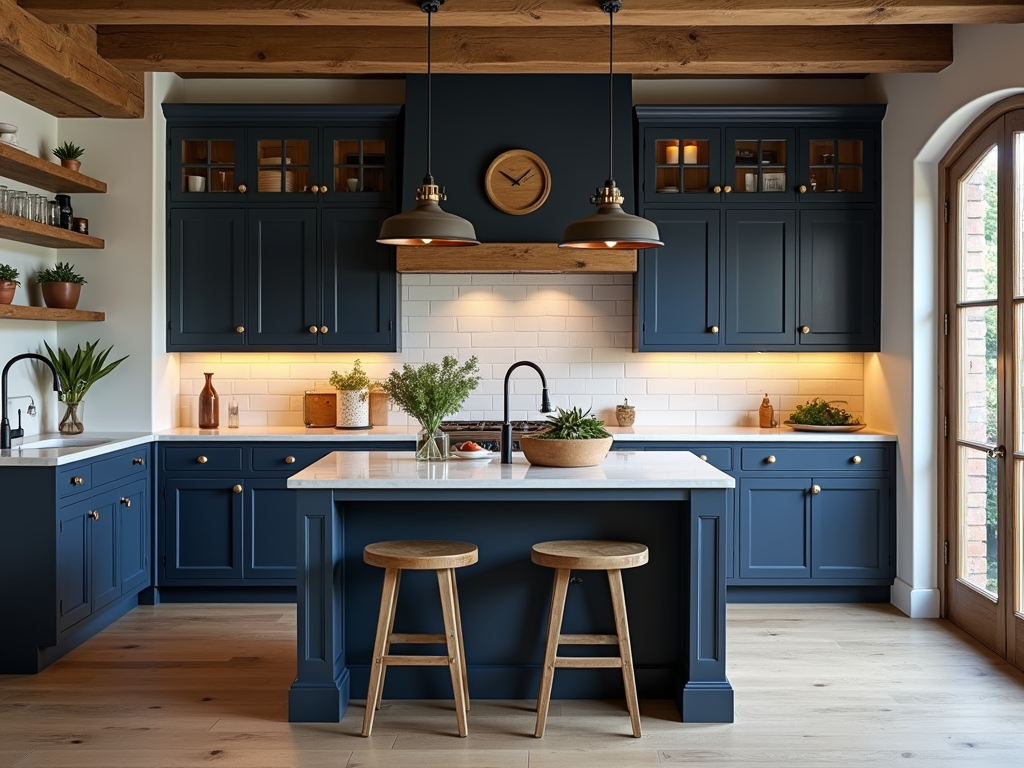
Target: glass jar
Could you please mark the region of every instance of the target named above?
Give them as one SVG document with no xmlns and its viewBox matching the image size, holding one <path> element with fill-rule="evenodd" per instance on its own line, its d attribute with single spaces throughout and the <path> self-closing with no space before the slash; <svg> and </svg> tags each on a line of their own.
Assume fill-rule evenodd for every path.
<svg viewBox="0 0 1024 768">
<path fill-rule="evenodd" d="M 27 193 L 23 191 L 13 191 L 10 196 L 10 215 L 26 218 L 27 198 Z"/>
<path fill-rule="evenodd" d="M 449 437 L 447 433 L 437 430 L 432 434 L 423 428 L 417 433 L 415 458 L 419 461 L 447 461 L 449 456 Z"/>
<path fill-rule="evenodd" d="M 70 195 L 63 194 L 55 195 L 55 199 L 58 203 L 60 207 L 60 213 L 59 226 L 64 229 L 70 229 L 72 224 L 73 212 Z"/>
<path fill-rule="evenodd" d="M 60 222 L 60 204 L 55 200 L 51 200 L 47 202 L 47 221 L 46 223 L 52 226 L 59 226 Z"/>
</svg>

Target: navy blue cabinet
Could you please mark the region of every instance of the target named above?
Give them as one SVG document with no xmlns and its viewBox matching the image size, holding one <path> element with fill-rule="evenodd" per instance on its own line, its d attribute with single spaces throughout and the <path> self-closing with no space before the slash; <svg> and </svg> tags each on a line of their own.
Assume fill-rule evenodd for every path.
<svg viewBox="0 0 1024 768">
<path fill-rule="evenodd" d="M 398 346 L 397 289 L 394 249 L 375 242 L 381 223 L 397 209 L 397 106 L 309 105 L 163 105 L 169 127 L 168 174 L 168 351 L 258 350 L 263 351 L 396 351 Z"/>
<path fill-rule="evenodd" d="M 639 213 L 658 224 L 666 246 L 640 252 L 638 261 L 635 344 L 637 351 L 878 351 L 880 343 L 880 123 L 885 110 L 883 105 L 790 107 L 636 106 L 636 152 Z"/>
<path fill-rule="evenodd" d="M 162 509 L 164 550 L 161 570 L 166 580 L 197 579 L 240 579 L 242 575 L 241 558 L 244 488 L 229 478 L 202 478 L 167 479 L 164 484 Z"/>
</svg>

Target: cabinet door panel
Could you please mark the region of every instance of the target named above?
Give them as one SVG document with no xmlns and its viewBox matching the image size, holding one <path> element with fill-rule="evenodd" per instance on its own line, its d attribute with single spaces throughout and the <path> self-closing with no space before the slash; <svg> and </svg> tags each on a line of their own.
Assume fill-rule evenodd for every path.
<svg viewBox="0 0 1024 768">
<path fill-rule="evenodd" d="M 320 315 L 317 294 L 317 215 L 315 209 L 282 209 L 271 210 L 250 210 L 249 215 L 248 297 L 247 307 L 248 323 L 247 335 L 250 348 L 267 345 L 314 346 L 318 343 Z"/>
<path fill-rule="evenodd" d="M 330 126 L 323 129 L 322 171 L 320 185 L 327 188 L 322 197 L 325 201 L 350 203 L 356 201 L 362 203 L 394 202 L 395 196 L 395 169 L 398 155 L 394 131 L 389 127 L 374 127 L 366 125 Z"/>
<path fill-rule="evenodd" d="M 853 479 L 842 477 L 815 477 L 814 482 L 822 491 L 812 495 L 811 509 L 812 523 L 812 576 L 816 578 L 884 578 L 890 576 L 889 549 L 889 482 L 887 478 Z"/>
<path fill-rule="evenodd" d="M 725 322 L 726 344 L 737 348 L 756 349 L 768 346 L 794 345 L 795 341 L 795 291 L 796 283 L 795 212 L 791 210 L 728 210 L 726 214 L 726 317 Z"/>
<path fill-rule="evenodd" d="M 685 204 L 689 203 L 719 201 L 722 195 L 721 191 L 714 191 L 716 185 L 720 189 L 725 184 L 722 166 L 722 142 L 720 129 L 703 127 L 681 127 L 677 128 L 649 128 L 644 131 L 640 198 L 649 203 Z"/>
<path fill-rule="evenodd" d="M 322 335 L 321 344 L 326 347 L 355 351 L 364 350 L 394 351 L 397 347 L 397 334 L 392 323 L 396 298 L 395 248 L 376 243 L 381 224 L 392 212 L 388 209 L 324 209 L 321 214 L 322 220 L 323 280 L 322 299 L 324 323 L 329 330 Z"/>
<path fill-rule="evenodd" d="M 243 578 L 296 579 L 296 492 L 285 488 L 286 479 L 277 481 L 247 482 L 247 491 L 249 498 L 244 536 L 245 559 L 243 565 Z"/>
<path fill-rule="evenodd" d="M 95 611 L 111 602 L 121 595 L 117 553 L 117 506 L 114 500 L 117 494 L 106 493 L 101 497 L 93 500 L 92 507 L 95 517 L 89 521 L 90 529 L 90 570 L 92 610 Z"/>
<path fill-rule="evenodd" d="M 306 198 L 318 199 L 311 188 L 320 184 L 319 129 L 303 127 L 259 126 L 248 128 L 246 151 L 251 180 L 248 195 L 250 200 L 256 202 L 304 202 Z"/>
<path fill-rule="evenodd" d="M 244 211 L 237 209 L 173 209 L 170 215 L 170 251 L 168 257 L 168 350 L 239 348 L 244 344 L 245 334 L 236 330 L 245 325 L 244 304 L 245 246 Z"/>
<path fill-rule="evenodd" d="M 170 150 L 169 154 L 168 183 L 170 200 L 175 202 L 202 203 L 221 202 L 236 203 L 245 195 L 238 190 L 238 186 L 248 184 L 243 163 L 244 129 L 221 126 L 208 127 L 172 127 L 169 131 Z M 191 183 L 190 179 L 203 179 Z"/>
<path fill-rule="evenodd" d="M 878 306 L 875 298 L 879 295 L 877 268 L 877 236 L 873 210 L 808 210 L 800 212 L 800 304 L 798 325 L 808 327 L 810 332 L 798 334 L 800 347 L 822 347 L 879 349 Z"/>
<path fill-rule="evenodd" d="M 670 349 L 720 346 L 724 335 L 713 331 L 721 325 L 720 308 L 720 212 L 712 210 L 688 210 L 684 211 L 649 211 L 647 215 L 657 225 L 665 247 L 640 251 L 638 280 L 641 287 L 639 310 L 642 323 L 638 350 Z"/>
<path fill-rule="evenodd" d="M 91 596 L 88 572 L 90 520 L 87 515 L 91 508 L 88 502 L 80 503 L 58 510 L 57 552 L 59 629 L 63 631 L 91 614 Z"/>
<path fill-rule="evenodd" d="M 809 578 L 811 571 L 811 532 L 808 496 L 810 481 L 806 479 L 775 479 L 741 478 L 739 482 L 739 577 L 744 578 L 776 578 L 780 579 Z"/>
<path fill-rule="evenodd" d="M 168 579 L 230 579 L 241 578 L 242 516 L 243 493 L 233 492 L 233 479 L 214 479 L 186 480 L 168 479 L 165 486 L 164 547 L 166 561 L 164 571 Z"/>
<path fill-rule="evenodd" d="M 148 501 L 145 480 L 130 484 L 120 491 L 117 503 L 118 515 L 118 564 L 120 580 L 120 595 L 149 584 L 149 570 Z"/>
</svg>

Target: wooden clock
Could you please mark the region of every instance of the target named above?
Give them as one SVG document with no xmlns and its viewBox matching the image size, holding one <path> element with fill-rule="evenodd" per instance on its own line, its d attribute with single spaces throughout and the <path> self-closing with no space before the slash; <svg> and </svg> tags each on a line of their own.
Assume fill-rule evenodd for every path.
<svg viewBox="0 0 1024 768">
<path fill-rule="evenodd" d="M 551 189 L 551 176 L 548 167 L 538 155 L 523 149 L 512 149 L 501 154 L 492 161 L 485 174 L 485 190 L 488 198 L 494 206 L 506 214 L 515 215 L 528 214 L 536 210 L 546 201 Z"/>
</svg>

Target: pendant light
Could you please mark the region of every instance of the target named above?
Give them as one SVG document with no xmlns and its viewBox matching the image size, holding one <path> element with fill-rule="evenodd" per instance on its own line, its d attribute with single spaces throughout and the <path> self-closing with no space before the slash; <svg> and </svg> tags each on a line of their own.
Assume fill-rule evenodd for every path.
<svg viewBox="0 0 1024 768">
<path fill-rule="evenodd" d="M 599 188 L 589 201 L 599 207 L 596 213 L 571 223 L 566 228 L 559 246 L 565 248 L 600 249 L 640 249 L 664 246 L 655 223 L 641 217 L 628 214 L 622 210 L 621 205 L 624 199 L 613 177 L 612 169 L 613 153 L 613 113 L 612 106 L 613 84 L 613 16 L 622 7 L 622 0 L 601 0 L 601 9 L 609 15 L 609 173 L 603 189 Z"/>
<path fill-rule="evenodd" d="M 434 183 L 430 168 L 431 154 L 431 17 L 446 0 L 420 0 L 420 9 L 427 13 L 428 23 L 427 48 L 427 172 L 415 194 L 416 206 L 413 210 L 391 216 L 383 222 L 377 242 L 389 245 L 424 246 L 472 246 L 479 245 L 472 223 L 456 215 L 444 212 L 438 202 L 446 200 L 445 190 Z"/>
</svg>

